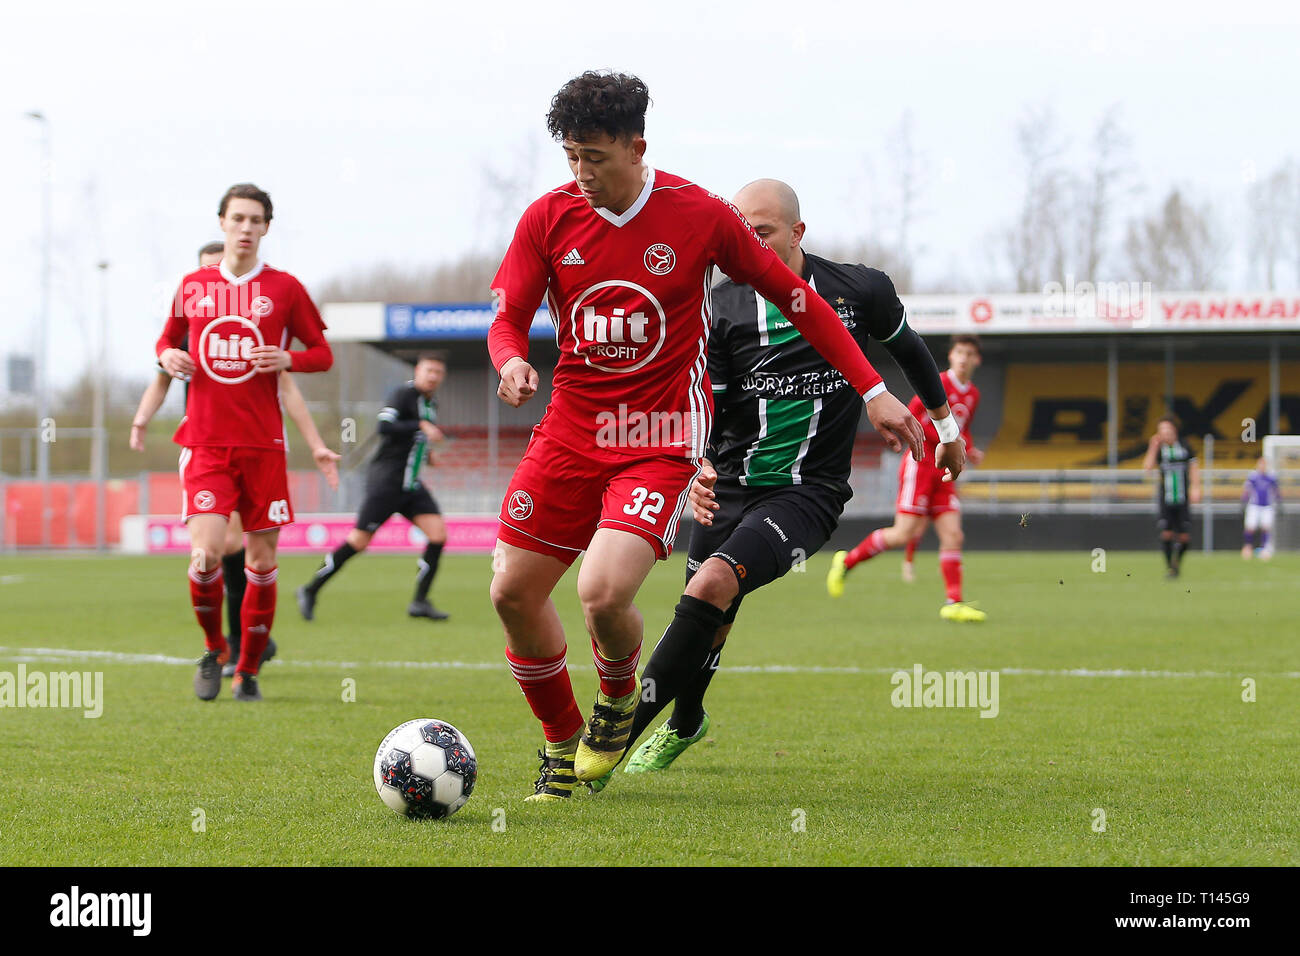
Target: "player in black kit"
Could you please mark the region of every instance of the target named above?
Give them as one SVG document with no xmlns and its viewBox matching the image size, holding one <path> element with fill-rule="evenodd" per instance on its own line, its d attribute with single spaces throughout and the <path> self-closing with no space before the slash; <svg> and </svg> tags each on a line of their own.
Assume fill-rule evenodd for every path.
<svg viewBox="0 0 1300 956">
<path fill-rule="evenodd" d="M 626 772 L 659 771 L 708 731 L 708 718 L 701 704 L 743 596 L 780 577 L 827 542 L 849 497 L 852 450 L 864 404 L 845 381 L 774 307 L 751 288 L 726 281 L 714 289 L 708 368 L 716 409 L 708 457 L 689 494 L 699 527 L 693 530 L 687 565 L 687 586 L 671 623 L 642 674 L 643 691 L 629 740 L 632 744 L 669 701 L 677 700 L 673 714 L 629 760 Z M 794 190 L 777 180 L 759 180 L 743 188 L 733 201 L 758 234 L 834 308 L 865 354 L 870 337 L 884 344 L 934 418 L 944 441 L 936 450 L 936 464 L 955 478 L 965 465 L 964 445 L 949 410 L 936 363 L 918 334 L 907 325 L 905 311 L 887 274 L 864 266 L 838 264 L 802 251 L 804 228 Z M 608 783 L 609 775 L 591 784 L 596 791 Z"/>
<path fill-rule="evenodd" d="M 1177 425 L 1172 418 L 1164 417 L 1158 422 L 1156 434 L 1151 437 L 1143 463 L 1146 473 L 1159 469 L 1158 495 L 1159 517 L 1157 525 L 1167 568 L 1166 577 L 1173 578 L 1180 574 L 1182 559 L 1190 540 L 1191 521 L 1190 504 L 1199 504 L 1201 499 L 1201 482 L 1198 462 L 1188 446 L 1181 440 Z"/>
<path fill-rule="evenodd" d="M 407 610 L 408 616 L 444 620 L 450 616 L 434 607 L 427 598 L 446 539 L 445 525 L 437 504 L 419 477 L 431 444 L 444 438 L 436 423 L 436 402 L 432 397 L 447 374 L 444 361 L 434 354 L 421 354 L 417 360 L 413 380 L 393 390 L 378 415 L 381 443 L 368 468 L 366 497 L 361 506 L 356 523 L 343 544 L 327 557 L 309 582 L 296 591 L 297 604 L 305 620 L 312 620 L 319 590 L 354 555 L 365 550 L 377 529 L 395 513 L 403 515 L 424 533 L 428 540 L 419 564 L 414 596 Z"/>
</svg>

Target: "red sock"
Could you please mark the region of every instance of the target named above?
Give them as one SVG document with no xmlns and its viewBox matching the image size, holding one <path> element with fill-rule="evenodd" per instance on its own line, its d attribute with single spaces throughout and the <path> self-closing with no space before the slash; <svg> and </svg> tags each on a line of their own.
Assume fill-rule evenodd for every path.
<svg viewBox="0 0 1300 956">
<path fill-rule="evenodd" d="M 959 549 L 951 551 L 941 551 L 939 555 L 940 567 L 945 583 L 947 596 L 950 601 L 957 602 L 962 602 L 962 553 Z"/>
<path fill-rule="evenodd" d="M 266 572 L 258 572 L 245 567 L 247 586 L 241 608 L 241 621 L 243 632 L 237 671 L 254 675 L 258 673 L 261 657 L 268 643 L 275 613 L 277 568 L 273 567 Z"/>
<path fill-rule="evenodd" d="M 917 536 L 908 540 L 905 550 L 905 561 L 909 563 L 913 561 L 914 555 L 920 540 Z"/>
<path fill-rule="evenodd" d="M 189 571 L 190 590 L 193 608 L 199 623 L 204 632 L 205 649 L 219 651 L 228 646 L 222 631 L 222 610 L 224 598 L 224 584 L 221 567 L 217 566 L 213 571 L 201 572 L 191 567 Z"/>
<path fill-rule="evenodd" d="M 873 532 L 857 546 L 848 553 L 845 562 L 846 569 L 850 568 L 863 561 L 867 560 L 888 549 L 888 545 L 885 540 L 884 529 L 878 529 Z"/>
<path fill-rule="evenodd" d="M 511 670 L 531 708 L 542 725 L 547 741 L 555 743 L 569 740 L 583 727 L 584 720 L 574 697 L 566 662 L 567 648 L 552 658 L 531 658 L 515 655 L 507 647 L 505 654 Z"/>
<path fill-rule="evenodd" d="M 642 649 L 640 643 L 631 655 L 619 660 L 610 661 L 601 654 L 594 640 L 592 644 L 593 657 L 599 675 L 601 692 L 607 696 L 615 698 L 625 697 L 637 688 L 636 671 Z"/>
</svg>

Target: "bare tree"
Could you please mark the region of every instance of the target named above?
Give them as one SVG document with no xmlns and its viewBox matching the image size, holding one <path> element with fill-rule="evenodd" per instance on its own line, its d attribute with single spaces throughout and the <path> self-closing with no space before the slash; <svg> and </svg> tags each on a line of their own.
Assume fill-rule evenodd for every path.
<svg viewBox="0 0 1300 956">
<path fill-rule="evenodd" d="M 1119 105 L 1112 105 L 1103 115 L 1093 132 L 1090 170 L 1077 181 L 1078 246 L 1074 264 L 1077 277 L 1080 281 L 1098 282 L 1107 252 L 1114 206 L 1123 195 L 1132 193 L 1128 183 L 1131 174 L 1131 140 L 1123 128 Z"/>
<path fill-rule="evenodd" d="M 925 186 L 922 175 L 924 158 L 916 148 L 912 113 L 906 110 L 886 138 L 882 157 L 871 153 L 863 158 L 862 182 L 854 183 L 845 201 L 860 211 L 858 218 L 863 225 L 861 235 L 830 245 L 818 244 L 818 252 L 833 258 L 858 261 L 887 272 L 900 292 L 913 292 L 915 263 L 921 249 L 913 246 L 914 227 L 922 212 L 921 202 Z M 880 166 L 888 170 L 883 176 L 877 172 Z"/>
<path fill-rule="evenodd" d="M 1067 251 L 1064 226 L 1070 175 L 1061 162 L 1067 143 L 1058 131 L 1055 114 L 1049 105 L 1029 108 L 1016 125 L 1016 141 L 1023 167 L 1024 197 L 1017 219 L 1004 235 L 1005 248 L 1011 264 L 1017 292 L 1039 292 L 1050 279 L 1065 277 Z"/>
<path fill-rule="evenodd" d="M 1155 213 L 1142 220 L 1129 223 L 1125 245 L 1130 265 L 1137 277 L 1150 282 L 1158 289 L 1173 291 L 1205 291 L 1216 282 L 1217 268 L 1226 246 L 1208 207 L 1198 208 L 1186 200 L 1178 189 L 1173 189 Z"/>
<path fill-rule="evenodd" d="M 1269 176 L 1252 184 L 1247 190 L 1248 224 L 1247 246 L 1253 272 L 1260 277 L 1270 292 L 1278 287 L 1278 268 L 1293 257 L 1296 265 L 1295 281 L 1300 284 L 1300 221 L 1300 165 L 1292 158 L 1284 162 Z"/>
<path fill-rule="evenodd" d="M 515 146 L 504 149 L 498 155 L 502 157 L 500 163 L 484 162 L 480 172 L 479 209 L 476 219 L 476 247 L 504 248 L 513 234 L 514 227 L 528 204 L 537 198 L 537 180 L 540 155 L 540 147 L 537 137 L 528 134 Z"/>
<path fill-rule="evenodd" d="M 504 248 L 490 251 L 466 253 L 454 261 L 434 266 L 404 268 L 388 265 L 381 265 L 348 277 L 329 280 L 316 291 L 316 297 L 323 302 L 351 302 L 370 301 L 393 302 L 486 302 L 490 297 L 490 284 L 504 254 Z"/>
</svg>

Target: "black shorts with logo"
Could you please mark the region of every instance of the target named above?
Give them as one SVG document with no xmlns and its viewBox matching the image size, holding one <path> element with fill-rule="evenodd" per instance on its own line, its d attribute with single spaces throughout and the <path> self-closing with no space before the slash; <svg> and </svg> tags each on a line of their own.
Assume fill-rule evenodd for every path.
<svg viewBox="0 0 1300 956">
<path fill-rule="evenodd" d="M 1187 502 L 1179 504 L 1168 504 L 1161 502 L 1159 509 L 1159 518 L 1156 526 L 1160 532 L 1169 531 L 1178 534 L 1189 534 L 1191 529 L 1191 519 L 1190 508 Z"/>
<path fill-rule="evenodd" d="M 804 561 L 824 545 L 835 528 L 847 497 L 837 489 L 813 484 L 782 486 L 749 487 L 719 479 L 714 489 L 720 509 L 714 513 L 712 526 L 696 525 L 692 532 L 687 564 L 687 582 L 709 557 L 717 557 L 731 566 L 741 590 L 726 613 L 726 623 L 734 621 L 743 596 L 787 574 L 794 566 L 802 569 Z"/>
<path fill-rule="evenodd" d="M 355 527 L 372 534 L 396 512 L 411 521 L 418 515 L 440 513 L 437 503 L 426 488 L 422 484 L 411 490 L 386 490 L 369 489 L 359 511 Z"/>
</svg>

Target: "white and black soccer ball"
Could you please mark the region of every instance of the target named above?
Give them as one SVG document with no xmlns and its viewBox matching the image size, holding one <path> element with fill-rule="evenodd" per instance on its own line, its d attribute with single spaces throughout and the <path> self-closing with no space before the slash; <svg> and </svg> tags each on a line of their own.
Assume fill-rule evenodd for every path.
<svg viewBox="0 0 1300 956">
<path fill-rule="evenodd" d="M 392 730 L 382 741 L 375 756 L 373 771 L 375 787 L 384 803 L 395 812 L 413 819 L 442 818 L 454 813 L 470 798 L 476 782 L 478 767 L 474 750 L 466 737 L 450 723 L 434 718 L 420 718 L 407 721 Z"/>
</svg>

